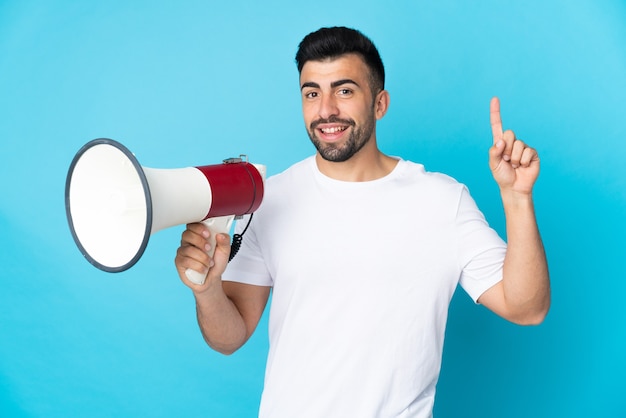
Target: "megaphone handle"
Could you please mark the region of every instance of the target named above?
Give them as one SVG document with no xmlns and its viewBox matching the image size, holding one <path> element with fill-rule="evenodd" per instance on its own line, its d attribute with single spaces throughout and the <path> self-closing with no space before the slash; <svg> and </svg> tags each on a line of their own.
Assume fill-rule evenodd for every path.
<svg viewBox="0 0 626 418">
<path fill-rule="evenodd" d="M 231 229 L 232 223 L 236 215 L 227 215 L 225 216 L 215 217 L 207 219 L 201 222 L 208 227 L 210 231 L 209 243 L 211 248 L 208 254 L 212 257 L 214 253 L 216 245 L 216 234 L 221 233 L 229 234 Z M 187 269 L 185 273 L 187 277 L 192 283 L 200 285 L 205 282 L 206 276 L 192 269 Z"/>
</svg>

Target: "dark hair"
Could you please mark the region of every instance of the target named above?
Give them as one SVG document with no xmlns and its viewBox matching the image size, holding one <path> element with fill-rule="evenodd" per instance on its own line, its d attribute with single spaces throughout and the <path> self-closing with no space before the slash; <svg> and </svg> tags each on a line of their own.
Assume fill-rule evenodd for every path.
<svg viewBox="0 0 626 418">
<path fill-rule="evenodd" d="M 357 30 L 344 27 L 330 27 L 320 29 L 307 35 L 300 43 L 296 55 L 296 61 L 299 73 L 301 72 L 304 65 L 307 61 L 319 61 L 327 59 L 333 59 L 345 54 L 354 53 L 359 54 L 363 59 L 370 71 L 371 87 L 374 95 L 384 88 L 385 78 L 384 65 L 377 49 L 370 39 Z"/>
</svg>

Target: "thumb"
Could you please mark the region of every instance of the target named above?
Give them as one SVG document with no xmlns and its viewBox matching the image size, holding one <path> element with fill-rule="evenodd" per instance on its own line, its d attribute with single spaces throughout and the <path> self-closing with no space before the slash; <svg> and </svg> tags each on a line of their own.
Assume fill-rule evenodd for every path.
<svg viewBox="0 0 626 418">
<path fill-rule="evenodd" d="M 213 265 L 209 272 L 209 276 L 210 274 L 221 276 L 225 269 L 228 263 L 231 249 L 230 238 L 228 234 L 222 233 L 218 233 L 215 237 L 216 243 L 216 247 L 213 256 Z"/>
<path fill-rule="evenodd" d="M 226 259 L 228 259 L 231 249 L 230 236 L 224 233 L 220 233 L 216 235 L 216 248 L 215 252 L 214 257 L 220 257 L 225 256 Z"/>
</svg>

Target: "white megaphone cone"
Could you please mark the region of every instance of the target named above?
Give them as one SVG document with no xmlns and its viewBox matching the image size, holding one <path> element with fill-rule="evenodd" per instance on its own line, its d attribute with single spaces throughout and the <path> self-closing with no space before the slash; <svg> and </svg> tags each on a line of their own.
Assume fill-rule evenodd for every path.
<svg viewBox="0 0 626 418">
<path fill-rule="evenodd" d="M 234 219 L 245 214 L 251 214 L 260 206 L 264 192 L 265 166 L 249 163 L 240 158 L 225 160 L 223 164 L 173 169 L 157 169 L 142 167 L 130 151 L 119 142 L 104 138 L 91 141 L 82 147 L 72 161 L 66 181 L 65 196 L 66 212 L 72 235 L 81 252 L 94 267 L 109 272 L 121 272 L 133 266 L 143 255 L 151 234 L 172 226 L 203 221 L 212 231 L 212 248 L 216 247 L 213 236 L 217 233 L 229 233 Z M 187 276 L 193 283 L 203 284 L 205 276 L 188 269 Z"/>
</svg>

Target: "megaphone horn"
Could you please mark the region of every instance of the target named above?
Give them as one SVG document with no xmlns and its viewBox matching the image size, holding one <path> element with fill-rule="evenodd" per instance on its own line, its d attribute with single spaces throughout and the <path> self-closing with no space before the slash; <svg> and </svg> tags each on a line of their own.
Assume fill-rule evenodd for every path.
<svg viewBox="0 0 626 418">
<path fill-rule="evenodd" d="M 263 165 L 249 163 L 242 158 L 228 159 L 221 164 L 173 169 L 158 169 L 142 167 L 132 153 L 122 144 L 111 139 L 102 138 L 89 141 L 77 153 L 71 163 L 65 184 L 65 202 L 67 218 L 73 238 L 81 252 L 92 265 L 106 272 L 122 272 L 133 266 L 143 254 L 152 233 L 176 225 L 204 221 L 214 233 L 229 232 L 233 219 L 256 211 L 262 202 L 264 190 L 265 169 Z M 205 279 L 188 271 L 188 278 L 197 283 L 202 283 Z"/>
</svg>

